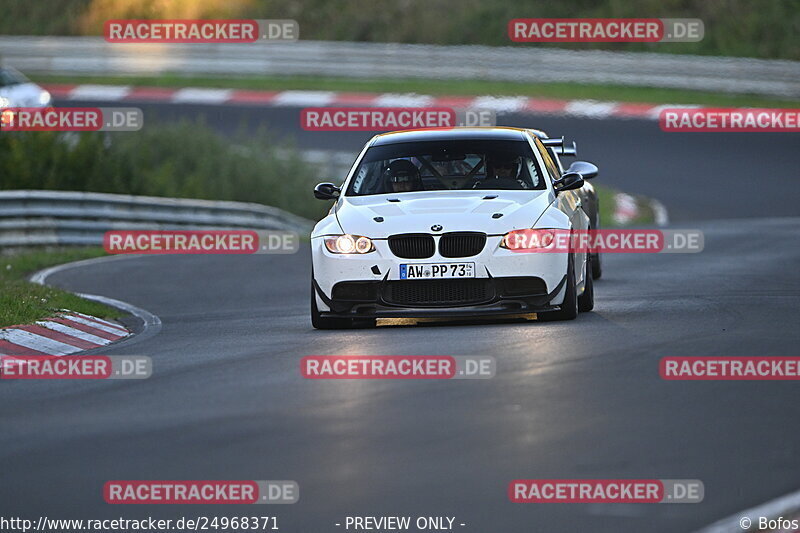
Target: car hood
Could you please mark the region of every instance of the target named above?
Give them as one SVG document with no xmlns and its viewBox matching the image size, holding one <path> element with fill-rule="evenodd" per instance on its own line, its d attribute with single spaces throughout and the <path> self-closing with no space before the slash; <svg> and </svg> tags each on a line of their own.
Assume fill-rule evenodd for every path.
<svg viewBox="0 0 800 533">
<path fill-rule="evenodd" d="M 502 191 L 482 190 L 478 191 L 445 191 L 375 195 L 359 197 L 344 197 L 335 214 L 344 232 L 376 238 L 384 238 L 396 233 L 431 233 L 434 225 L 442 226 L 441 232 L 462 231 L 477 231 L 492 234 L 501 234 L 514 229 L 530 228 L 554 199 L 548 191 Z M 375 217 L 383 217 L 383 222 L 376 221 Z"/>
</svg>

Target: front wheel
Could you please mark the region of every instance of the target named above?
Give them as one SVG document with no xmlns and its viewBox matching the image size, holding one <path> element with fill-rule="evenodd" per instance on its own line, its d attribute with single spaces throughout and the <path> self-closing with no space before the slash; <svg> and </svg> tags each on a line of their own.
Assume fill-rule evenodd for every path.
<svg viewBox="0 0 800 533">
<path fill-rule="evenodd" d="M 546 312 L 537 314 L 537 320 L 544 322 L 568 320 L 572 320 L 576 318 L 579 312 L 575 278 L 574 271 L 574 255 L 570 253 L 568 263 L 565 296 L 559 310 Z"/>
</svg>

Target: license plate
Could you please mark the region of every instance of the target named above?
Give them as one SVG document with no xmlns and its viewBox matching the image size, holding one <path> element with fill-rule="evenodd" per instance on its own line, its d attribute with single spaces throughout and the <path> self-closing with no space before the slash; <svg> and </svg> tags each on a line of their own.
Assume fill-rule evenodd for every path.
<svg viewBox="0 0 800 533">
<path fill-rule="evenodd" d="M 474 263 L 421 263 L 417 264 L 400 264 L 400 279 L 437 279 L 460 278 L 475 278 L 475 272 Z"/>
</svg>

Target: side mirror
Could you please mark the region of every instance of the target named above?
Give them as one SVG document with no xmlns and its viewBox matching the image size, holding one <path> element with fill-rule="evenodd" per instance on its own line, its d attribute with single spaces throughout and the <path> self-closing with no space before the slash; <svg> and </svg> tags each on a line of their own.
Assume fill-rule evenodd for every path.
<svg viewBox="0 0 800 533">
<path fill-rule="evenodd" d="M 341 195 L 341 190 L 336 186 L 333 183 L 326 182 L 320 183 L 314 188 L 314 194 L 315 198 L 322 200 L 329 200 L 336 199 Z"/>
<path fill-rule="evenodd" d="M 599 171 L 598 167 L 590 162 L 582 161 L 574 161 L 566 171 L 568 173 L 577 173 L 581 175 L 584 179 L 590 179 L 596 177 Z"/>
<path fill-rule="evenodd" d="M 584 179 L 582 175 L 576 172 L 566 171 L 558 181 L 554 182 L 554 188 L 556 193 L 569 190 L 580 189 L 584 184 Z"/>
</svg>

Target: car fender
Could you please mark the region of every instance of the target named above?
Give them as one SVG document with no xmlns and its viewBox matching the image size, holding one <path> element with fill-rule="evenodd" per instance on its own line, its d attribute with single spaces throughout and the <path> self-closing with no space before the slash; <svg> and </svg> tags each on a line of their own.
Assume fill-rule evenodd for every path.
<svg viewBox="0 0 800 533">
<path fill-rule="evenodd" d="M 535 229 L 541 229 L 545 228 L 552 229 L 571 229 L 571 223 L 568 215 L 556 207 L 554 202 L 543 211 L 532 227 Z"/>
<path fill-rule="evenodd" d="M 555 229 L 568 230 L 572 229 L 571 221 L 568 215 L 556 207 L 555 201 L 545 210 L 533 226 L 533 229 Z M 576 265 L 575 273 L 577 288 L 582 290 L 583 276 L 582 272 L 585 272 L 585 265 Z M 562 303 L 566 293 L 566 287 L 562 287 L 558 294 L 553 298 L 552 303 L 557 304 Z M 564 272 L 567 272 L 568 258 L 568 253 L 563 253 L 563 263 Z"/>
<path fill-rule="evenodd" d="M 326 235 L 339 234 L 345 233 L 339 223 L 337 218 L 333 212 L 331 212 L 317 223 L 313 229 L 311 235 L 312 239 Z"/>
</svg>

